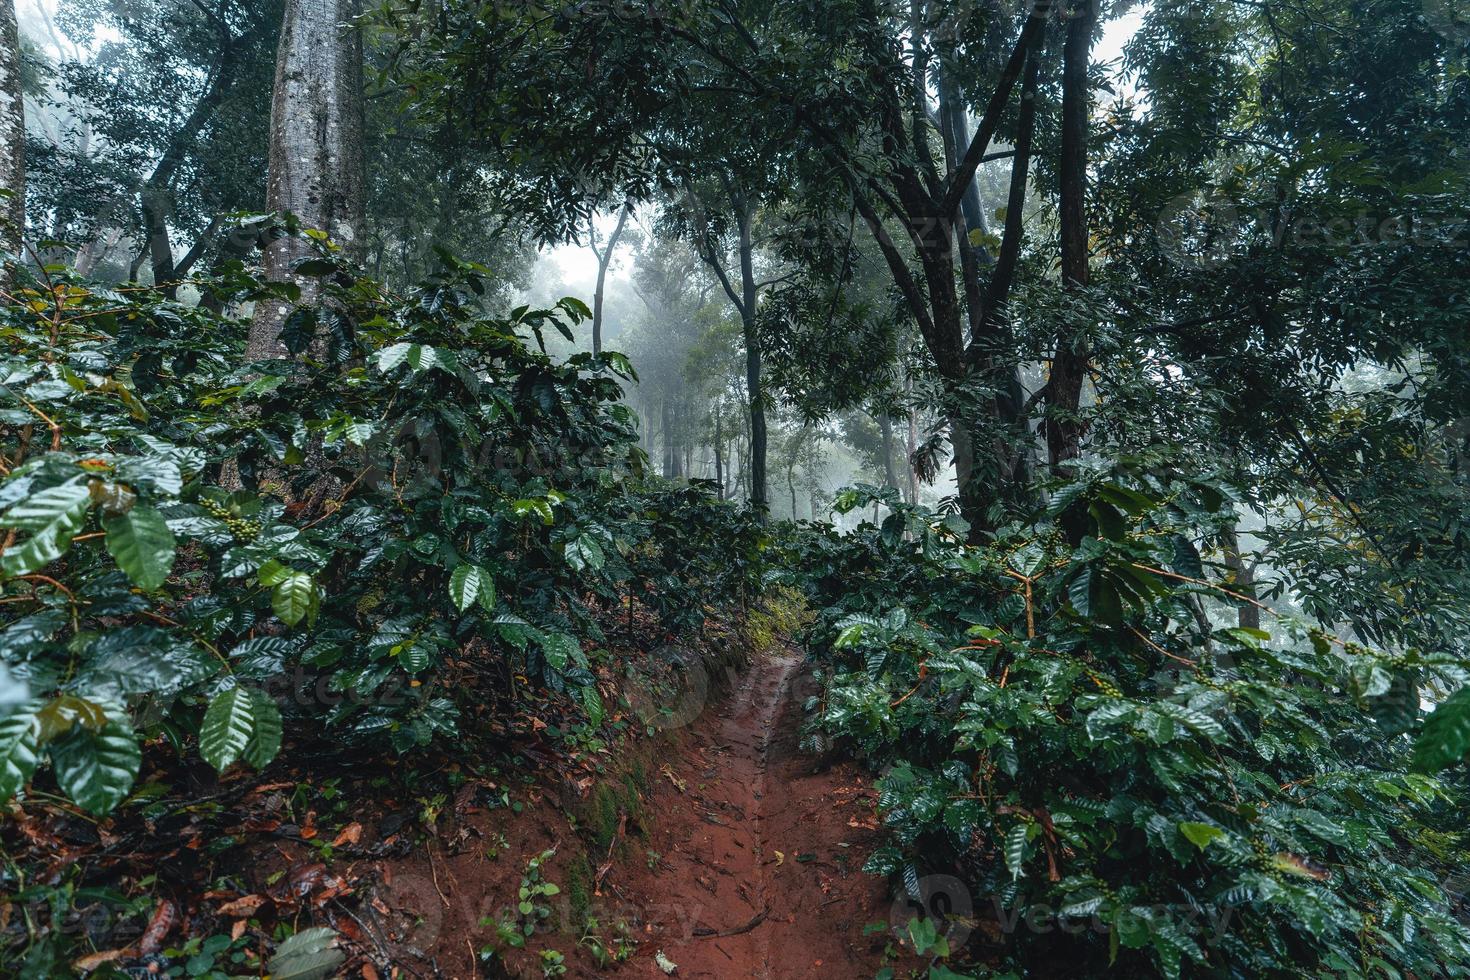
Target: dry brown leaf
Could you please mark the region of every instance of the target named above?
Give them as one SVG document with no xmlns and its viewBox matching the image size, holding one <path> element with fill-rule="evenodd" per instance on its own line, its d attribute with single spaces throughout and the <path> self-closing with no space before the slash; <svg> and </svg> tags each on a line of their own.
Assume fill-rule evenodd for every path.
<svg viewBox="0 0 1470 980">
<path fill-rule="evenodd" d="M 341 830 L 332 842 L 334 847 L 339 847 L 345 844 L 358 844 L 363 832 L 363 825 L 357 822 L 352 822 Z"/>
<path fill-rule="evenodd" d="M 126 956 L 129 951 L 125 948 L 120 949 L 96 952 L 82 957 L 73 962 L 73 968 L 79 973 L 85 973 L 90 972 L 107 963 L 113 962 Z"/>
<path fill-rule="evenodd" d="M 169 899 L 162 899 L 157 906 L 144 933 L 139 942 L 138 947 L 141 955 L 148 956 L 155 954 L 162 948 L 162 943 L 177 921 L 179 911 Z"/>
<path fill-rule="evenodd" d="M 267 900 L 265 896 L 254 894 L 249 894 L 224 904 L 218 910 L 218 914 L 227 917 L 242 917 L 247 918 L 255 914 Z"/>
</svg>

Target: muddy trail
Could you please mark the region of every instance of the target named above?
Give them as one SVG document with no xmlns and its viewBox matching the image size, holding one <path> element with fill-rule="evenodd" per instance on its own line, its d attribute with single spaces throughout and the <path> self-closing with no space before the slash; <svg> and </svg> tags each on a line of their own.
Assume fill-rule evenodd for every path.
<svg viewBox="0 0 1470 980">
<path fill-rule="evenodd" d="M 621 811 L 607 840 L 588 840 L 599 795 L 629 785 L 629 775 L 610 770 L 597 782 L 583 780 L 558 800 L 555 789 L 510 820 L 503 809 L 465 812 L 418 848 L 379 867 L 381 885 L 368 909 L 386 954 L 379 962 L 425 977 L 541 977 L 549 955 L 572 977 L 785 978 L 867 978 L 891 964 L 892 933 L 864 928 L 888 920 L 891 904 L 884 881 L 861 870 L 881 839 L 871 778 L 852 763 L 822 759 L 800 749 L 801 704 L 812 685 L 795 650 L 778 645 L 731 678 L 725 696 L 662 712 L 669 727 L 637 749 L 642 778 L 633 803 Z M 531 901 L 546 905 L 547 918 L 523 946 L 496 940 L 495 920 L 523 923 L 514 910 L 522 871 L 537 854 L 547 855 L 539 873 L 560 888 L 557 896 Z M 589 946 L 614 947 L 618 934 L 625 940 L 620 958 L 599 962 Z M 501 854 L 487 861 L 484 844 L 493 840 Z"/>
<path fill-rule="evenodd" d="M 799 749 L 801 675 L 799 655 L 780 649 L 750 665 L 725 701 L 695 725 L 681 751 L 660 766 L 660 785 L 650 802 L 655 822 L 649 845 L 659 859 L 606 886 L 632 905 L 646 910 L 643 944 L 629 971 L 641 976 L 662 976 L 671 963 L 680 977 L 831 978 L 869 977 L 882 967 L 887 935 L 864 936 L 864 925 L 889 917 L 884 883 L 860 870 L 878 839 L 871 782 L 848 763 L 829 766 Z"/>
</svg>

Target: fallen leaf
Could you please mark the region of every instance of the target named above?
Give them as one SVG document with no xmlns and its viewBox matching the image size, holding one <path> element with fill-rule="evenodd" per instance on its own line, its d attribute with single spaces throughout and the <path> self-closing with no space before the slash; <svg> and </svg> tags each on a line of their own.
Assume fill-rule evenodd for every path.
<svg viewBox="0 0 1470 980">
<path fill-rule="evenodd" d="M 124 957 L 128 954 L 128 950 L 124 948 L 93 953 L 82 957 L 73 962 L 73 968 L 80 973 L 90 972 L 107 963 L 113 962 Z"/>
<path fill-rule="evenodd" d="M 218 912 L 221 916 L 230 917 L 240 917 L 247 918 L 254 915 L 267 900 L 263 895 L 251 894 L 238 898 L 219 907 Z"/>
<path fill-rule="evenodd" d="M 164 940 L 173 927 L 178 917 L 178 910 L 170 900 L 162 899 L 157 906 L 138 944 L 139 951 L 142 956 L 149 956 L 158 952 Z"/>
<path fill-rule="evenodd" d="M 342 829 L 334 839 L 332 843 L 334 847 L 339 847 L 345 844 L 358 844 L 363 832 L 363 825 L 357 822 L 352 822 Z"/>
</svg>

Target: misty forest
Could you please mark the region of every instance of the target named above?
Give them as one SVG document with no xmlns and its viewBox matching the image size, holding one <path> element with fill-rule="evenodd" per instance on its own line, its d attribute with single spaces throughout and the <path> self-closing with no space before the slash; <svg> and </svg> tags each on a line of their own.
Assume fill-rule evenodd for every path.
<svg viewBox="0 0 1470 980">
<path fill-rule="evenodd" d="M 868 979 L 1105 977 L 1470 977 L 1470 0 L 0 0 L 0 977 Z"/>
</svg>

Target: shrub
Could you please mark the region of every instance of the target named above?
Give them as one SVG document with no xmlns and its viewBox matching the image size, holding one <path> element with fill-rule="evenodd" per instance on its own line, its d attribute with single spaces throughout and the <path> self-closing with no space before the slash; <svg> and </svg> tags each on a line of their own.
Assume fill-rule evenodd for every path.
<svg viewBox="0 0 1470 980">
<path fill-rule="evenodd" d="M 543 334 L 570 331 L 588 312 L 575 300 L 497 318 L 477 307 L 486 270 L 443 255 L 443 271 L 408 296 L 395 296 L 348 270 L 325 245 L 299 272 L 320 277 L 319 300 L 291 310 L 282 337 L 293 357 L 245 363 L 245 323 L 174 302 L 148 290 L 102 288 L 55 269 L 19 285 L 0 313 L 5 342 L 0 398 L 3 627 L 0 631 L 0 800 L 18 793 L 47 758 L 61 789 L 88 812 L 105 814 L 126 797 L 140 765 L 139 739 L 163 732 L 222 770 L 239 760 L 261 767 L 275 756 L 293 723 L 406 751 L 452 733 L 476 679 L 526 677 L 575 696 L 594 725 L 604 716 L 589 650 L 604 640 L 596 614 L 640 589 L 671 631 L 699 625 L 708 605 L 741 601 L 758 583 L 756 525 L 698 488 L 645 485 L 632 415 L 618 400 L 634 371 L 618 353 L 548 357 Z M 294 301 L 299 290 L 235 277 L 235 298 Z"/>
</svg>

